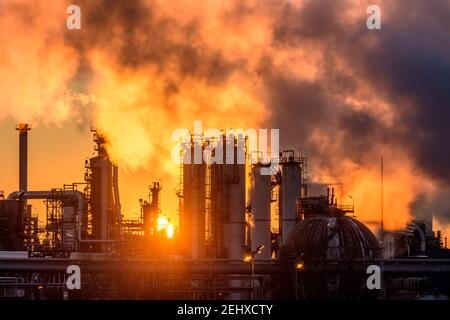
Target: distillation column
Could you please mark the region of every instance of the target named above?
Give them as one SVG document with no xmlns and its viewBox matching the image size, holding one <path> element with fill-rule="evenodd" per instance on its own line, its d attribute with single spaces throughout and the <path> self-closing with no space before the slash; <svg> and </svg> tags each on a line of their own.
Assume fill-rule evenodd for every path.
<svg viewBox="0 0 450 320">
<path fill-rule="evenodd" d="M 266 165 L 258 162 L 252 166 L 251 175 L 250 204 L 253 217 L 253 225 L 251 229 L 251 249 L 253 253 L 262 245 L 264 246 L 261 252 L 253 257 L 257 260 L 267 260 L 271 258 L 271 212 L 270 208 L 271 198 L 271 175 L 261 175 L 261 168 L 270 166 L 270 164 Z"/>
<path fill-rule="evenodd" d="M 281 244 L 285 241 L 298 221 L 298 203 L 301 196 L 302 185 L 301 168 L 301 164 L 300 160 L 295 158 L 294 151 L 288 150 L 290 151 L 283 151 L 281 159 L 281 189 L 280 196 L 281 200 L 280 202 L 281 224 Z"/>
<path fill-rule="evenodd" d="M 93 229 L 93 239 L 97 240 L 101 240 L 94 250 L 98 252 L 108 252 L 112 249 L 111 244 L 120 239 L 120 231 L 121 221 L 119 209 L 121 204 L 117 203 L 118 193 L 118 181 L 117 172 L 109 157 L 105 148 L 105 138 L 95 132 L 95 141 L 97 144 L 98 155 L 89 160 L 90 176 L 90 186 L 91 192 L 90 199 Z"/>
<path fill-rule="evenodd" d="M 228 150 L 234 150 L 233 156 L 234 160 L 234 164 L 225 164 L 226 172 L 226 181 L 229 182 L 228 187 L 228 213 L 224 223 L 224 242 L 226 249 L 228 258 L 233 259 L 243 259 L 245 252 L 245 228 L 246 224 L 245 213 L 245 163 L 238 163 L 239 154 L 244 154 L 244 160 L 245 158 L 245 139 L 241 136 L 238 137 L 228 137 L 226 143 L 227 145 L 232 144 L 233 148 L 228 148 Z"/>
<path fill-rule="evenodd" d="M 183 192 L 182 207 L 180 221 L 180 232 L 186 246 L 185 247 L 186 256 L 195 259 L 206 257 L 205 225 L 206 203 L 205 195 L 206 179 L 206 165 L 203 161 L 202 157 L 203 147 L 203 143 L 202 138 L 192 135 L 190 144 L 188 154 L 183 156 Z"/>
</svg>

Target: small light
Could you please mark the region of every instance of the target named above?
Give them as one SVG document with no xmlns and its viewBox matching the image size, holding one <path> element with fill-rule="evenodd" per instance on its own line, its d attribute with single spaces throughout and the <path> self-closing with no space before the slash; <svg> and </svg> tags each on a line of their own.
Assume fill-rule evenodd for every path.
<svg viewBox="0 0 450 320">
<path fill-rule="evenodd" d="M 252 260 L 252 259 L 251 255 L 247 255 L 244 257 L 244 261 L 247 262 L 253 261 Z"/>
<path fill-rule="evenodd" d="M 305 269 L 304 268 L 304 263 L 302 262 L 298 262 L 296 265 L 296 269 L 299 270 Z"/>
<path fill-rule="evenodd" d="M 256 248 L 256 253 L 260 254 L 264 248 L 266 246 L 263 245 L 261 245 Z"/>
</svg>

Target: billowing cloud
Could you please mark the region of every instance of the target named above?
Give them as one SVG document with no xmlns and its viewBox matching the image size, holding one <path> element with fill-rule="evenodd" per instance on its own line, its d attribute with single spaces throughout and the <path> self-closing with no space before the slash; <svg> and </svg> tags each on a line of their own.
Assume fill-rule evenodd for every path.
<svg viewBox="0 0 450 320">
<path fill-rule="evenodd" d="M 203 120 L 206 126 L 280 128 L 282 145 L 289 148 L 301 147 L 311 160 L 310 176 L 344 184 L 341 197 L 354 196 L 362 220 L 377 220 L 379 212 L 379 158 L 385 157 L 387 228 L 398 228 L 411 218 L 410 205 L 420 193 L 432 194 L 450 182 L 450 147 L 447 143 L 450 96 L 450 42 L 449 1 L 426 2 L 418 0 L 377 1 L 382 11 L 382 29 L 373 31 L 366 29 L 367 7 L 372 1 L 291 0 L 242 1 L 132 0 L 126 1 L 88 0 L 71 1 L 82 8 L 82 30 L 65 30 L 65 9 L 70 2 L 6 0 L 0 6 L 2 47 L 0 53 L 4 62 L 0 67 L 1 94 L 0 99 L 1 117 L 57 122 L 73 120 L 92 124 L 109 137 L 111 155 L 129 169 L 144 167 L 162 171 L 168 180 L 177 171 L 170 163 L 170 132 L 179 127 L 191 127 L 194 119 Z"/>
</svg>

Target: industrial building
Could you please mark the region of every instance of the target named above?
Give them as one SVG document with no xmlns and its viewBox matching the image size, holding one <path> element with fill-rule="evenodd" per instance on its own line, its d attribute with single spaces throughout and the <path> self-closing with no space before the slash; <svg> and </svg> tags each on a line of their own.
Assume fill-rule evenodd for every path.
<svg viewBox="0 0 450 320">
<path fill-rule="evenodd" d="M 397 298 L 412 299 L 450 296 L 450 255 L 439 234 L 424 229 L 420 222 L 412 222 L 407 229 L 385 235 L 387 245 L 381 246 L 380 241 L 365 225 L 353 217 L 354 206 L 338 204 L 333 187 L 326 187 L 324 194 L 308 194 L 307 159 L 294 150 L 286 150 L 276 157 L 269 158 L 247 152 L 246 136 L 223 134 L 214 140 L 191 134 L 184 144 L 190 152 L 180 155 L 184 160 L 181 165 L 178 226 L 170 240 L 157 228 L 161 212 L 161 181 L 150 183 L 148 199 L 140 199 L 141 211 L 139 219 L 125 219 L 120 204 L 118 168 L 111 160 L 105 147 L 106 138 L 95 131 L 96 155 L 85 162 L 85 181 L 47 190 L 27 190 L 27 149 L 29 126 L 21 123 L 17 128 L 19 132 L 19 189 L 0 196 L 0 298 L 17 299 L 393 299 Z M 382 290 L 369 290 L 366 285 L 367 266 L 380 265 L 383 275 Z M 66 285 L 68 265 L 78 265 L 82 273 L 80 290 L 69 290 Z M 39 225 L 27 201 L 32 199 L 41 199 L 46 205 L 46 225 Z M 270 175 L 261 175 L 261 169 L 269 166 L 272 161 L 279 163 L 279 170 Z M 212 150 L 213 162 L 197 159 L 196 151 Z M 244 154 L 244 164 L 236 160 Z"/>
</svg>

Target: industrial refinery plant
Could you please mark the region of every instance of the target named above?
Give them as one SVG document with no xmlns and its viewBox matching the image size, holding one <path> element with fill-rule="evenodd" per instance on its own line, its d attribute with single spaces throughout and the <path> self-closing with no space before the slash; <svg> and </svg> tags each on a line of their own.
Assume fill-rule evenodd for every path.
<svg viewBox="0 0 450 320">
<path fill-rule="evenodd" d="M 107 140 L 101 133 L 94 131 L 95 155 L 86 161 L 84 181 L 45 190 L 28 190 L 28 137 L 31 128 L 26 124 L 19 124 L 19 188 L 0 194 L 0 299 L 186 299 L 190 300 L 339 299 L 445 299 L 450 297 L 450 253 L 440 233 L 433 231 L 430 221 L 412 221 L 404 231 L 373 231 L 355 217 L 354 205 L 340 204 L 333 186 L 308 180 L 307 159 L 299 151 L 289 150 L 281 151 L 278 157 L 264 158 L 262 153 L 248 153 L 246 136 L 222 135 L 217 141 L 191 134 L 185 145 L 189 151 L 181 155 L 185 159 L 180 166 L 180 185 L 176 193 L 179 203 L 179 221 L 173 224 L 161 215 L 161 191 L 165 181 L 149 182 L 148 199 L 138 199 L 141 210 L 138 219 L 127 219 L 121 209 L 118 168 L 111 160 L 105 147 Z M 222 140 L 223 152 L 214 155 L 215 161 L 196 161 L 195 148 L 203 149 Z M 45 222 L 40 224 L 29 203 L 32 199 L 45 203 Z M 375 267 L 381 271 L 380 287 L 368 286 L 369 269 Z M 79 286 L 69 287 L 71 273 L 67 270 L 75 265 L 81 274 Z M 274 162 L 278 164 L 272 174 L 263 174 L 262 169 L 269 169 Z M 234 161 L 230 164 L 226 159 L 236 159 L 238 154 L 245 155 L 245 162 Z"/>
</svg>

